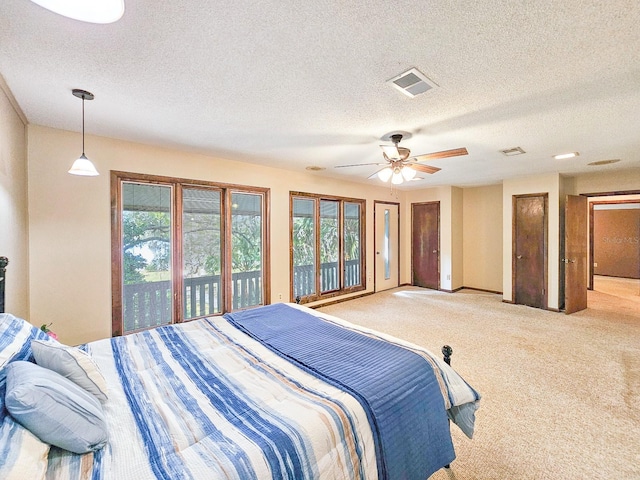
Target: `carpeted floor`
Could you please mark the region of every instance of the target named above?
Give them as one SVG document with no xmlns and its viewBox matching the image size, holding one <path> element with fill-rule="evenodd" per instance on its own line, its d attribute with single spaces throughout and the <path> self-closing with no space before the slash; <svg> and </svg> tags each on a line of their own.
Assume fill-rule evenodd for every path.
<svg viewBox="0 0 640 480">
<path fill-rule="evenodd" d="M 477 416 L 476 435 L 470 441 L 453 425 L 452 432 L 457 458 L 449 471 L 441 470 L 432 476 L 432 480 L 505 479 L 640 479 L 640 306 L 634 284 L 629 292 L 596 283 L 597 291 L 589 292 L 589 309 L 570 315 L 503 303 L 500 295 L 465 290 L 452 294 L 413 287 L 401 288 L 322 308 L 323 312 L 409 340 L 438 353 L 444 344 L 453 346 L 452 364 L 483 397 Z"/>
</svg>

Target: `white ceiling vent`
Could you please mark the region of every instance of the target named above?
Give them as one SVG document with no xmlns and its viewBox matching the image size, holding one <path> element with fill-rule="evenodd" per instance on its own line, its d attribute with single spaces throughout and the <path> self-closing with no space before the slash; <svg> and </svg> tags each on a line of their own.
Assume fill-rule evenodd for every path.
<svg viewBox="0 0 640 480">
<path fill-rule="evenodd" d="M 415 68 L 411 68 L 411 69 L 387 81 L 391 84 L 391 85 L 406 95 L 412 98 L 429 90 L 438 86 L 436 84 Z"/>
<path fill-rule="evenodd" d="M 502 150 L 499 151 L 506 156 L 511 156 L 520 155 L 526 153 L 521 147 L 515 147 L 513 148 Z"/>
</svg>

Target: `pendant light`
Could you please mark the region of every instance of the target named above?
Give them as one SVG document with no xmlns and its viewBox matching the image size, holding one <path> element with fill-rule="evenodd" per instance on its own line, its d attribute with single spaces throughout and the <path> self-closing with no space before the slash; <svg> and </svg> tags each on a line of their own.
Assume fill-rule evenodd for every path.
<svg viewBox="0 0 640 480">
<path fill-rule="evenodd" d="M 73 89 L 72 94 L 77 97 L 82 99 L 82 155 L 76 160 L 74 162 L 68 173 L 81 176 L 98 176 L 99 174 L 92 162 L 85 156 L 84 147 L 85 149 L 85 137 L 84 114 L 84 104 L 85 100 L 94 100 L 94 95 L 87 91 L 79 89 Z"/>
</svg>

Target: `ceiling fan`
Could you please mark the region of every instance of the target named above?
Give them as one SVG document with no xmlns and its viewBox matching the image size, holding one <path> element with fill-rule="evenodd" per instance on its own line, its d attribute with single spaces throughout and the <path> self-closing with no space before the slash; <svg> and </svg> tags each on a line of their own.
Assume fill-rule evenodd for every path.
<svg viewBox="0 0 640 480">
<path fill-rule="evenodd" d="M 400 132 L 389 136 L 393 144 L 391 145 L 380 145 L 385 162 L 381 163 L 367 163 L 335 166 L 339 168 L 370 165 L 384 165 L 385 167 L 367 178 L 373 178 L 376 176 L 381 180 L 385 182 L 390 181 L 394 184 L 400 184 L 406 181 L 413 179 L 418 172 L 432 174 L 442 169 L 436 167 L 419 163 L 424 160 L 445 158 L 469 154 L 466 148 L 460 148 L 425 154 L 411 157 L 409 149 L 398 145 L 404 136 Z"/>
</svg>

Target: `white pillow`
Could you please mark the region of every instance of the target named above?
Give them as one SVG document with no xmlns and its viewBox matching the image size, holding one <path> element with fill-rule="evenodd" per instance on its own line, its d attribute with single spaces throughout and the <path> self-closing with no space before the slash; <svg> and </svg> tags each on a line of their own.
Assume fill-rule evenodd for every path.
<svg viewBox="0 0 640 480">
<path fill-rule="evenodd" d="M 0 460 L 0 477 L 4 480 L 22 480 L 29 479 L 37 480 L 45 478 L 47 466 L 47 459 L 50 448 L 49 444 L 44 443 L 28 430 L 19 424 L 12 417 L 7 416 L 0 426 Z"/>
<path fill-rule="evenodd" d="M 96 364 L 89 354 L 77 348 L 68 346 L 58 343 L 47 342 L 38 340 L 32 340 L 31 346 L 36 363 L 42 367 L 46 368 L 55 372 L 72 381 L 76 384 L 92 394 L 102 402 L 107 401 L 107 385 L 104 377 Z"/>
</svg>

